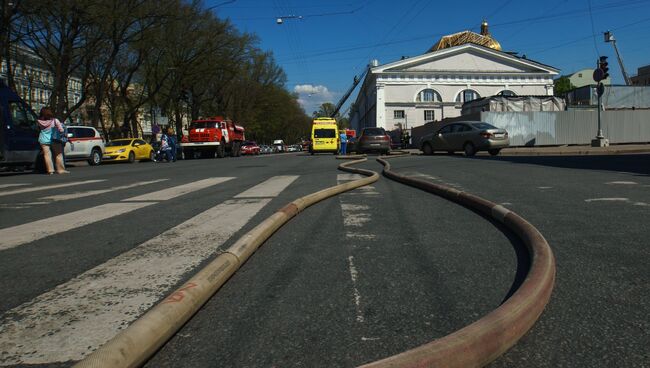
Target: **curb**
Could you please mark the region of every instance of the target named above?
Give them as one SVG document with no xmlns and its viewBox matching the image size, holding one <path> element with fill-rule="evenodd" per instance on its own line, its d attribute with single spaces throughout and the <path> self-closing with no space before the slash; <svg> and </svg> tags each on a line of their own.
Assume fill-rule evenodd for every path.
<svg viewBox="0 0 650 368">
<path fill-rule="evenodd" d="M 461 329 L 441 338 L 399 354 L 361 366 L 365 368 L 405 367 L 482 367 L 488 364 L 509 349 L 534 325 L 550 299 L 555 279 L 555 260 L 550 247 L 540 232 L 532 225 L 515 213 L 501 206 L 474 195 L 441 185 L 400 175 L 390 171 L 390 165 L 383 157 L 376 160 L 384 166 L 383 173 L 386 177 L 440 196 L 477 211 L 502 223 L 517 234 L 525 243 L 531 259 L 531 267 L 524 281 L 514 294 L 499 307 L 477 321 Z"/>
<path fill-rule="evenodd" d="M 367 177 L 330 187 L 297 199 L 276 212 L 243 236 L 229 248 L 218 256 L 183 285 L 157 304 L 128 327 L 81 361 L 73 367 L 136 367 L 141 365 L 148 359 L 173 336 L 273 233 L 304 209 L 316 203 L 340 193 L 373 183 L 379 179 L 379 174 L 373 171 L 347 167 L 367 160 L 365 159 L 346 162 L 339 165 L 340 170 L 364 175 Z"/>
</svg>

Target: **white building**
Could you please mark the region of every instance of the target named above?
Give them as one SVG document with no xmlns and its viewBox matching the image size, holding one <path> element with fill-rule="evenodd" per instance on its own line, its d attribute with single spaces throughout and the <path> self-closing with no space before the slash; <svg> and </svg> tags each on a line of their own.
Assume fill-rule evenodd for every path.
<svg viewBox="0 0 650 368">
<path fill-rule="evenodd" d="M 487 23 L 483 22 L 481 34 L 467 31 L 444 37 L 425 54 L 381 65 L 374 61 L 370 67 L 351 111 L 351 126 L 358 131 L 364 127 L 382 127 L 389 131 L 400 127 L 407 129 L 432 121 L 437 121 L 447 118 L 460 116 L 463 102 L 494 95 L 553 95 L 553 79 L 560 72 L 556 68 L 502 51 L 498 42 L 491 38 L 487 30 Z"/>
<path fill-rule="evenodd" d="M 593 78 L 594 69 L 583 69 L 572 74 L 568 76 L 571 83 L 575 88 L 579 88 L 584 86 L 597 84 Z M 601 81 L 604 85 L 611 85 L 611 75 L 609 77 Z"/>
</svg>

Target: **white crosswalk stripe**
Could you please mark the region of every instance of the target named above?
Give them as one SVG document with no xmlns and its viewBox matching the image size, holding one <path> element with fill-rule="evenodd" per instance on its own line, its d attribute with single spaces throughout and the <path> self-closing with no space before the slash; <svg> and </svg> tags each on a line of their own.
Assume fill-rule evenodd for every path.
<svg viewBox="0 0 650 368">
<path fill-rule="evenodd" d="M 160 201 L 168 200 L 179 196 L 233 179 L 232 177 L 215 177 L 164 189 L 159 191 L 126 199 L 119 203 L 110 203 L 32 222 L 3 229 L 0 229 L 0 238 L 2 242 L 0 246 L 0 251 L 8 249 L 53 235 L 120 215 L 154 204 Z"/>
<path fill-rule="evenodd" d="M 90 196 L 103 194 L 115 191 L 133 188 L 136 187 L 161 182 L 169 179 L 157 179 L 159 180 L 144 181 L 126 185 L 113 187 L 106 189 L 102 189 L 86 191 L 79 192 L 67 194 L 62 194 L 43 197 L 39 198 L 40 199 L 51 201 L 61 201 L 68 200 L 77 199 Z"/>
<path fill-rule="evenodd" d="M 298 176 L 276 176 L 262 183 L 257 185 L 242 193 L 236 196 L 235 198 L 245 198 L 268 197 L 273 197 L 278 195 L 281 191 L 298 178 Z"/>
<path fill-rule="evenodd" d="M 27 183 L 16 183 L 14 184 L 4 184 L 0 185 L 0 189 L 5 189 L 5 188 L 21 186 L 30 185 Z"/>
<path fill-rule="evenodd" d="M 0 317 L 0 366 L 19 364 L 45 364 L 79 360 L 114 336 L 119 330 L 127 326 L 163 297 L 179 282 L 183 276 L 213 254 L 276 196 L 296 179 L 276 178 L 263 183 L 277 189 L 263 198 L 236 198 L 219 204 L 143 243 L 129 251 L 102 264 L 10 311 Z M 121 202 L 126 205 L 149 205 L 156 202 Z"/>
<path fill-rule="evenodd" d="M 71 182 L 55 184 L 43 186 L 24 188 L 17 189 L 1 192 L 0 191 L 0 196 L 5 196 L 25 193 L 55 189 L 60 188 L 65 188 L 73 186 L 89 184 L 101 182 L 106 181 L 105 179 L 96 179 L 94 180 L 90 180 L 75 182 Z"/>
</svg>

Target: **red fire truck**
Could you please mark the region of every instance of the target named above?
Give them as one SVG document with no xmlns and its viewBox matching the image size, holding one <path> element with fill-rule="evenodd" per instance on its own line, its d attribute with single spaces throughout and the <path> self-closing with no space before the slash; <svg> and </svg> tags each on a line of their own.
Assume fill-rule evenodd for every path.
<svg viewBox="0 0 650 368">
<path fill-rule="evenodd" d="M 245 139 L 244 132 L 244 127 L 236 124 L 231 121 L 220 116 L 191 121 L 186 142 L 181 143 L 185 159 L 190 159 L 195 157 L 195 153 L 200 154 L 201 158 L 224 157 L 227 153 L 234 157 L 240 156 L 242 143 Z"/>
</svg>

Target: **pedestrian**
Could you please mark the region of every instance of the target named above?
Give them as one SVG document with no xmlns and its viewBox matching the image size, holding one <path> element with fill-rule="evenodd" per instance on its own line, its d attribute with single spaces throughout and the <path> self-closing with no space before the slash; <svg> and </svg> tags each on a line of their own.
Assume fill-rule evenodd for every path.
<svg viewBox="0 0 650 368">
<path fill-rule="evenodd" d="M 172 128 L 170 126 L 167 130 L 168 143 L 169 143 L 172 161 L 174 162 L 176 161 L 177 147 L 177 139 Z"/>
<path fill-rule="evenodd" d="M 160 149 L 162 153 L 165 157 L 167 161 L 168 162 L 172 162 L 170 139 L 168 135 L 163 131 L 161 138 L 161 145 Z"/>
<path fill-rule="evenodd" d="M 67 174 L 70 172 L 65 169 L 63 157 L 63 146 L 62 141 L 68 137 L 64 137 L 65 127 L 59 120 L 54 117 L 51 109 L 45 107 L 40 110 L 38 121 L 40 130 L 39 135 L 39 141 L 43 154 L 47 174 L 51 176 L 55 172 L 58 174 Z M 54 154 L 54 164 L 52 159 Z"/>
<path fill-rule="evenodd" d="M 342 155 L 346 155 L 347 141 L 347 136 L 345 130 L 342 130 L 340 134 L 340 154 Z"/>
</svg>

